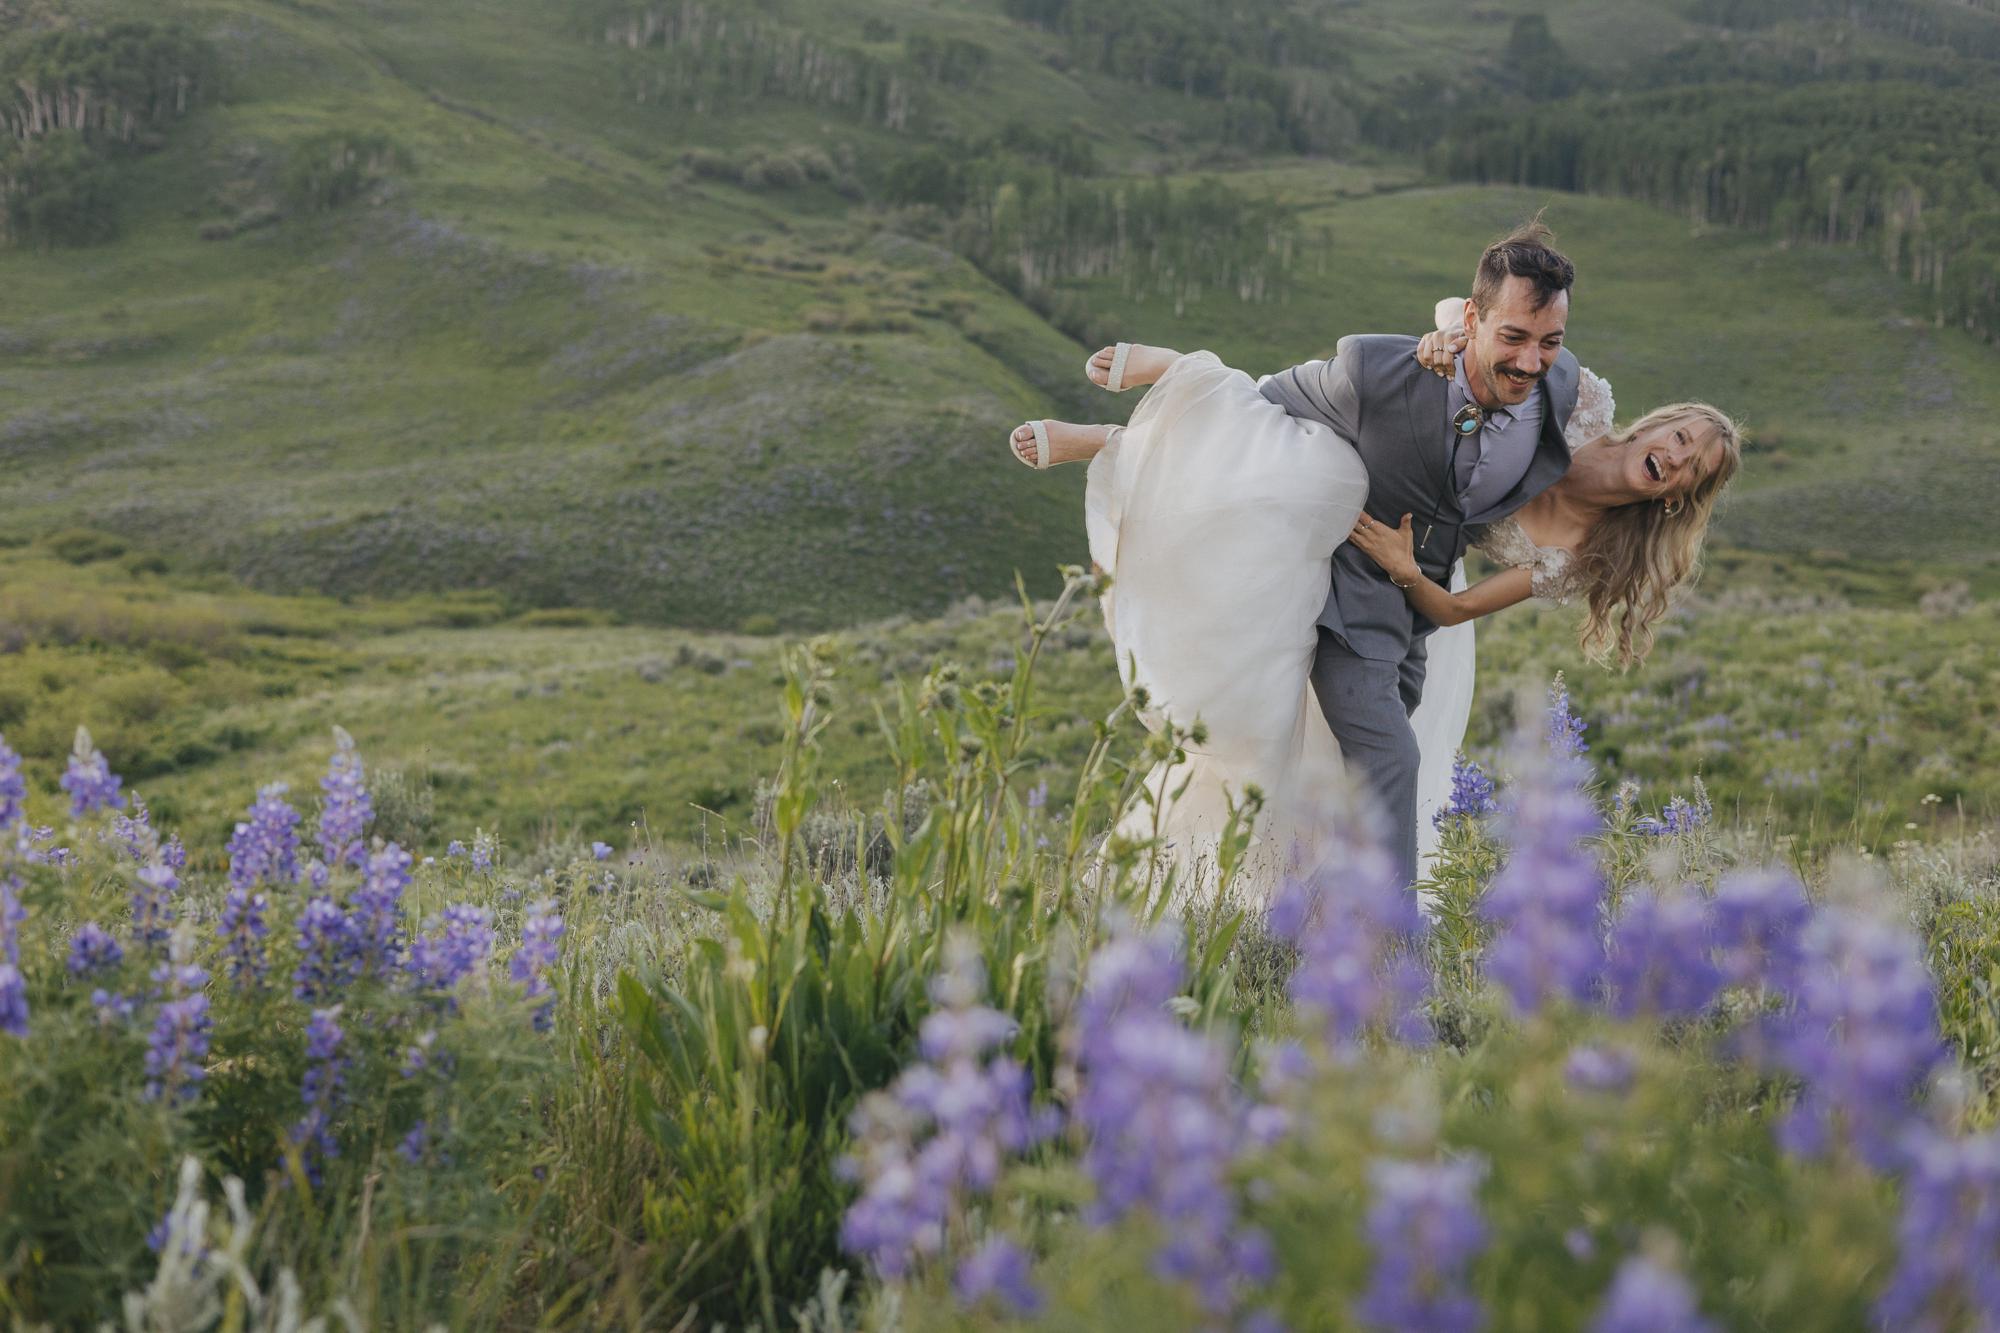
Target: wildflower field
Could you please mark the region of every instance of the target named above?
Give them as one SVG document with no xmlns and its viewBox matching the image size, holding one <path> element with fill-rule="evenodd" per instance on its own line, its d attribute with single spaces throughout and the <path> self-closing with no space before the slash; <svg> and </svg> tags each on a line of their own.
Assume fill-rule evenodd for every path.
<svg viewBox="0 0 2000 1333">
<path fill-rule="evenodd" d="M 190 696 L 82 733 L 199 597 L 161 584 L 149 639 L 134 586 L 83 571 L 18 579 L 16 607 L 68 607 L 11 657 L 72 665 L 73 727 L 53 754 L 39 685 L 23 673 L 0 759 L 0 1308 L 17 1327 L 998 1327 L 1657 1329 L 1979 1328 L 2000 1320 L 2000 873 L 1975 654 L 1993 607 L 1947 588 L 1926 608 L 1868 608 L 1866 588 L 1818 587 L 1814 612 L 1771 599 L 1708 608 L 1726 628 L 1758 620 L 1786 661 L 1832 638 L 1780 702 L 1749 650 L 1687 649 L 1703 617 L 1678 619 L 1656 674 L 1486 690 L 1426 903 L 1396 888 L 1365 818 L 1346 810 L 1266 906 L 1227 896 L 1178 915 L 1146 845 L 1103 837 L 1175 738 L 1148 736 L 1106 681 L 1084 580 L 1055 602 L 789 647 L 708 644 L 725 666 L 667 675 L 740 691 L 759 726 L 740 811 L 667 838 L 580 804 L 580 822 L 533 825 L 519 793 L 483 823 L 398 751 L 382 715 L 415 713 L 370 648 L 376 637 L 497 638 L 466 606 L 351 611 L 356 634 L 309 639 L 292 670 L 320 683 L 237 702 L 198 696 L 286 671 L 243 631 L 237 594 L 211 594 L 215 652 L 177 671 Z M 549 636 L 576 635 L 581 694 L 618 692 L 579 664 L 635 629 L 523 626 L 515 672 L 561 674 Z M 1486 682 L 1561 658 L 1552 629 L 1527 615 L 1487 646 Z M 235 753 L 171 763 L 149 741 L 228 718 L 254 736 Z M 1859 797 L 1758 782 L 1788 753 L 1861 778 Z M 519 735 L 534 721 L 475 696 L 461 730 Z M 260 622 L 306 625 L 329 609 L 271 599 Z M 487 664 L 507 709 L 544 697 Z M 233 774 L 227 827 L 203 812 Z M 318 716 L 294 735 L 261 707 Z M 156 766 L 144 783 L 118 771 L 121 752 Z M 507 752 L 468 734 L 462 764 Z"/>
</svg>

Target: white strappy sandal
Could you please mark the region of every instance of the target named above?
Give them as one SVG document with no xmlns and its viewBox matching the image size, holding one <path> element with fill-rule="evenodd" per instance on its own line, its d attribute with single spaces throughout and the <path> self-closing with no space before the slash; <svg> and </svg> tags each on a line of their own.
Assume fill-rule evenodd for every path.
<svg viewBox="0 0 2000 1333">
<path fill-rule="evenodd" d="M 1123 377 L 1132 344 L 1124 342 L 1115 343 L 1113 359 L 1109 368 L 1106 382 L 1101 387 L 1110 392 L 1119 393 L 1124 391 Z M 1090 374 L 1096 353 L 1092 353 L 1091 357 L 1086 359 L 1086 378 L 1095 383 Z"/>
<path fill-rule="evenodd" d="M 1045 420 L 1033 420 L 1021 423 L 1031 428 L 1037 449 L 1036 459 L 1032 462 L 1020 450 L 1011 432 L 1008 441 L 1008 451 L 1020 464 L 1039 470 L 1046 470 L 1050 462 L 1052 451 Z"/>
</svg>

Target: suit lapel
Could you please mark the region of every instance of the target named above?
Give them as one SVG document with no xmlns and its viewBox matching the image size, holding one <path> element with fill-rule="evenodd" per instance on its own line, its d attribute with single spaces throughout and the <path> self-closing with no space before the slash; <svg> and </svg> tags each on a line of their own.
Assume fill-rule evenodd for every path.
<svg viewBox="0 0 2000 1333">
<path fill-rule="evenodd" d="M 1447 380 L 1419 366 L 1405 381 L 1405 405 L 1409 420 L 1410 438 L 1418 443 L 1418 455 L 1426 487 L 1440 495 L 1444 512 L 1456 514 L 1455 488 L 1452 477 L 1448 419 L 1445 410 L 1449 402 Z"/>
</svg>

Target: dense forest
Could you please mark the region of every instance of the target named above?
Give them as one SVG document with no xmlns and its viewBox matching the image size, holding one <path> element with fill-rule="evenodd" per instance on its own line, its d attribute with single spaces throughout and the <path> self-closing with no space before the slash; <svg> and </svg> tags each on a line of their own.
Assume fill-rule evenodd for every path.
<svg viewBox="0 0 2000 1333">
<path fill-rule="evenodd" d="M 1454 178 L 1623 195 L 1682 212 L 1698 221 L 1769 231 L 1789 241 L 1872 248 L 1889 268 L 1920 287 L 1933 319 L 2000 337 L 2000 6 L 1920 0 L 1688 0 L 1691 16 L 1728 27 L 1612 73 L 1584 71 L 1577 87 L 1555 97 L 1462 99 L 1446 122 L 1405 119 L 1392 127 L 1408 148 L 1427 148 L 1432 162 Z M 1547 58 L 1574 69 L 1551 33 Z M 1412 89 L 1404 102 L 1427 106 L 1423 91 Z"/>
<path fill-rule="evenodd" d="M 206 44 L 180 25 L 124 21 L 103 27 L 28 31 L 0 40 L 0 242 L 38 244 L 100 240 L 116 229 L 116 190 L 110 167 L 112 156 L 157 146 L 165 128 L 195 106 L 215 81 L 214 63 Z"/>
</svg>

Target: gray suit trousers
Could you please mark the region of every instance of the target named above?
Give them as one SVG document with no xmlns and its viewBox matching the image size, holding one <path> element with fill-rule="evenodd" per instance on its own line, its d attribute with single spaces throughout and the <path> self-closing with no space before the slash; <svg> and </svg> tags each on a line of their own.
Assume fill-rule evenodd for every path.
<svg viewBox="0 0 2000 1333">
<path fill-rule="evenodd" d="M 1348 765 L 1357 768 L 1380 807 L 1378 814 L 1387 820 L 1388 848 L 1397 856 L 1404 883 L 1414 882 L 1417 870 L 1416 809 L 1420 754 L 1409 716 L 1421 700 L 1427 659 L 1421 649 L 1399 661 L 1372 660 L 1355 654 L 1341 638 L 1321 626 L 1311 677 L 1315 695 Z"/>
</svg>

